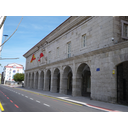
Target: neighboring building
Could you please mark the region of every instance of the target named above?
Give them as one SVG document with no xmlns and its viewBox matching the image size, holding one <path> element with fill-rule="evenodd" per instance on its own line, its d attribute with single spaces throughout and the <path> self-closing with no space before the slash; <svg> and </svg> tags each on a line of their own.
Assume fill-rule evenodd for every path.
<svg viewBox="0 0 128 128">
<path fill-rule="evenodd" d="M 41 89 L 53 92 L 57 92 L 74 96 L 90 96 L 91 99 L 114 103 L 128 104 L 128 16 L 98 16 L 82 16 L 74 16 L 70 17 L 44 38 L 26 53 L 23 55 L 26 59 L 25 82 L 25 87 L 30 88 Z"/>
<path fill-rule="evenodd" d="M 4 66 L 4 79 L 5 83 L 7 81 L 14 81 L 13 78 L 13 76 L 17 73 L 24 73 L 24 69 L 23 65 L 18 64 L 14 63 L 10 64 L 6 65 L 8 66 Z"/>
</svg>

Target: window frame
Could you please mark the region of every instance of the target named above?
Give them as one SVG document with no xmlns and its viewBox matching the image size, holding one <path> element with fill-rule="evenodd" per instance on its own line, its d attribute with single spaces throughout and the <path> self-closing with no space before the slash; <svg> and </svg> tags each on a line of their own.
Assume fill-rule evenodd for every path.
<svg viewBox="0 0 128 128">
<path fill-rule="evenodd" d="M 127 31 L 127 36 L 124 35 L 124 27 L 125 23 L 127 26 L 127 30 L 128 28 L 128 22 L 123 20 L 121 20 L 122 24 L 122 38 L 124 39 L 128 39 L 128 30 Z"/>
<path fill-rule="evenodd" d="M 59 58 L 59 47 L 57 47 L 56 50 L 56 58 Z"/>
<path fill-rule="evenodd" d="M 49 51 L 48 54 L 48 63 L 51 63 L 51 51 Z"/>
<path fill-rule="evenodd" d="M 83 34 L 81 37 L 81 48 L 85 48 L 86 46 L 86 34 Z"/>
<path fill-rule="evenodd" d="M 71 56 L 71 41 L 67 43 L 67 55 L 69 59 Z M 70 45 L 70 51 L 69 48 L 69 43 Z"/>
</svg>

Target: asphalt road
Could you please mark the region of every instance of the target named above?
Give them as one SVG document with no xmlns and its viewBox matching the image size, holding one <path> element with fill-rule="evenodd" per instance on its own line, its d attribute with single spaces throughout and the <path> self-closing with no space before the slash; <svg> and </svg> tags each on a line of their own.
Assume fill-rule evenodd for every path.
<svg viewBox="0 0 128 128">
<path fill-rule="evenodd" d="M 4 110 L 4 112 L 103 112 L 103 111 L 87 107 L 76 103 L 71 103 L 73 102 L 66 101 L 49 96 L 44 95 L 36 92 L 28 91 L 27 89 L 13 88 L 1 85 L 0 86 L 0 102 L 2 103 Z"/>
</svg>

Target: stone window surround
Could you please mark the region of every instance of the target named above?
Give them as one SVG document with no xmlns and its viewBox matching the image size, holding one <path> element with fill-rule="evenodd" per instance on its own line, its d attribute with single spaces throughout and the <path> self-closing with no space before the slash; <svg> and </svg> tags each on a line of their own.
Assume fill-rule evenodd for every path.
<svg viewBox="0 0 128 128">
<path fill-rule="evenodd" d="M 48 63 L 51 63 L 51 51 L 49 51 L 48 54 Z"/>
<path fill-rule="evenodd" d="M 71 42 L 70 40 L 67 44 L 67 53 L 69 59 L 71 56 Z M 68 50 L 69 46 L 70 43 L 70 51 Z"/>
<path fill-rule="evenodd" d="M 82 35 L 81 44 L 81 48 L 85 48 L 86 46 L 86 38 L 86 34 L 84 34 Z M 84 40 L 85 40 L 85 42 L 83 42 Z M 85 36 L 85 39 L 84 38 Z M 85 44 L 84 45 L 84 43 L 85 43 Z"/>
<path fill-rule="evenodd" d="M 122 26 L 122 38 L 124 39 L 128 39 L 128 37 L 125 37 L 123 34 L 124 28 L 124 24 L 127 24 L 128 26 L 128 22 L 127 22 L 123 20 L 121 20 Z"/>
<path fill-rule="evenodd" d="M 59 50 L 60 50 L 58 46 L 56 49 L 56 58 L 59 58 Z"/>
</svg>

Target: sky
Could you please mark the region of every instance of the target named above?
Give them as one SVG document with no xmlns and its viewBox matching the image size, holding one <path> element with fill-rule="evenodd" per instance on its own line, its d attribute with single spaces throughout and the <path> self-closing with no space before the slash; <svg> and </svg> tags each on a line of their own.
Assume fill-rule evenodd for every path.
<svg viewBox="0 0 128 128">
<path fill-rule="evenodd" d="M 0 67 L 0 74 L 3 70 L 4 66 L 11 63 L 15 63 L 23 65 L 25 69 L 25 66 L 26 60 L 23 56 L 24 54 L 34 46 L 41 40 L 46 36 L 53 30 L 68 18 L 70 16 L 23 16 L 23 19 L 22 20 L 18 29 L 15 33 L 4 45 L 1 53 L 1 57 L 4 58 L 16 58 L 18 57 L 20 59 L 4 60 L 0 60 L 0 65 L 1 63 L 2 67 Z M 8 37 L 6 39 L 14 32 L 18 25 L 22 17 L 22 16 L 7 16 L 7 17 L 4 24 L 3 34 L 4 35 L 8 35 Z M 2 44 L 6 38 L 3 36 L 2 40 Z"/>
</svg>

